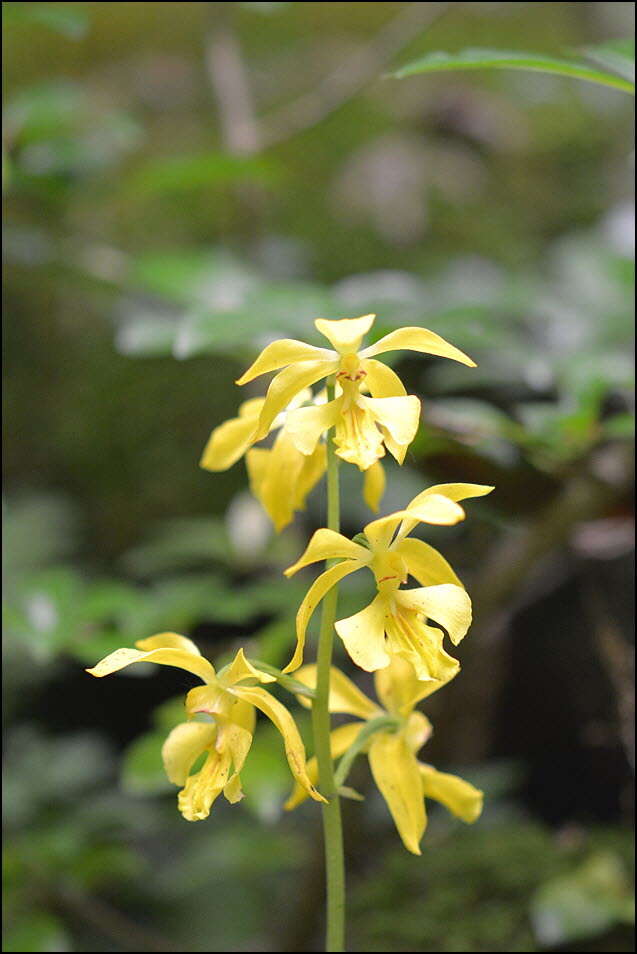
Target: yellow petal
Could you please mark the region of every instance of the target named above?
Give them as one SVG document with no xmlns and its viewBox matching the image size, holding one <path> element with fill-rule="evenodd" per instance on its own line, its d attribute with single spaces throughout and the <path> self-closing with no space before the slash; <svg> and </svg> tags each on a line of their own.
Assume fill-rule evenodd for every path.
<svg viewBox="0 0 637 954">
<path fill-rule="evenodd" d="M 402 445 L 395 441 L 390 432 L 386 428 L 380 427 L 383 434 L 384 445 L 401 466 L 403 463 L 408 449 L 408 445 Z"/>
<path fill-rule="evenodd" d="M 265 490 L 268 472 L 268 467 L 271 453 L 271 449 L 261 448 L 251 448 L 246 455 L 246 465 L 251 493 L 259 501 L 278 530 L 291 521 L 292 517 L 292 507 L 287 507 L 284 512 L 282 526 L 277 526 L 277 521 L 270 509 Z"/>
<path fill-rule="evenodd" d="M 406 717 L 411 713 L 418 702 L 432 694 L 443 685 L 446 681 L 428 680 L 424 681 L 419 679 L 413 665 L 404 657 L 393 655 L 388 666 L 375 672 L 374 678 L 376 693 L 386 710 L 391 713 Z M 453 670 L 453 675 L 457 674 L 458 670 L 457 666 Z"/>
<path fill-rule="evenodd" d="M 341 413 L 336 423 L 336 428 L 334 438 L 337 455 L 342 459 L 359 467 L 362 471 L 366 470 L 385 454 L 383 435 L 377 424 L 372 410 L 366 406 L 366 401 L 370 400 L 359 394 L 356 401 L 352 401 L 347 405 L 343 404 Z"/>
<path fill-rule="evenodd" d="M 403 728 L 403 732 L 407 745 L 414 754 L 418 752 L 423 745 L 427 742 L 433 733 L 433 728 L 429 719 L 421 711 L 414 711 L 409 715 Z"/>
<path fill-rule="evenodd" d="M 219 753 L 212 748 L 201 770 L 197 773 L 188 777 L 184 787 L 178 796 L 178 807 L 184 818 L 189 821 L 195 821 L 205 819 L 209 814 L 212 805 L 225 786 L 230 772 L 231 758 L 229 752 Z"/>
<path fill-rule="evenodd" d="M 332 760 L 338 758 L 354 743 L 365 722 L 356 722 L 338 727 L 330 734 L 330 748 Z M 292 810 L 308 798 L 307 790 L 297 782 L 290 796 L 283 806 L 287 810 Z M 315 756 L 307 761 L 307 774 L 312 784 L 316 785 L 318 781 L 318 764 Z"/>
<path fill-rule="evenodd" d="M 287 407 L 288 412 L 302 406 L 303 405 L 313 401 L 312 389 L 308 387 L 303 389 L 297 393 L 297 395 L 292 399 Z M 318 401 L 314 403 L 326 403 Z"/>
<path fill-rule="evenodd" d="M 419 767 L 421 775 L 423 792 L 424 796 L 432 798 L 445 805 L 455 816 L 468 823 L 474 823 L 482 812 L 483 802 L 483 792 L 467 782 L 456 776 L 438 771 L 432 767 L 421 763 Z"/>
<path fill-rule="evenodd" d="M 364 528 L 364 532 L 373 550 L 388 548 L 398 524 L 402 524 L 393 545 L 397 547 L 397 542 L 419 522 L 423 522 L 435 525 L 454 525 L 465 517 L 463 509 L 456 503 L 440 495 L 431 495 L 417 505 L 405 510 L 398 511 L 368 523 Z"/>
<path fill-rule="evenodd" d="M 294 488 L 294 510 L 300 510 L 304 508 L 307 496 L 322 477 L 325 472 L 327 464 L 327 453 L 325 444 L 319 444 L 311 455 L 303 456 L 303 463 Z"/>
<path fill-rule="evenodd" d="M 461 582 L 454 572 L 451 566 L 437 550 L 425 542 L 419 539 L 408 537 L 395 546 L 395 552 L 400 555 L 405 562 L 409 573 L 423 586 L 451 583 L 458 586 L 462 586 Z"/>
<path fill-rule="evenodd" d="M 253 442 L 260 440 L 268 434 L 273 422 L 280 412 L 284 410 L 301 390 L 328 376 L 336 370 L 339 362 L 328 360 L 306 361 L 286 367 L 273 378 L 269 386 L 259 419 Z"/>
<path fill-rule="evenodd" d="M 167 648 L 180 649 L 198 656 L 202 655 L 194 642 L 188 638 L 172 632 L 164 632 L 135 642 L 137 648 L 145 651 L 162 648 Z"/>
<path fill-rule="evenodd" d="M 421 327 L 404 327 L 388 334 L 361 352 L 360 357 L 367 358 L 391 351 L 404 349 L 449 358 L 471 367 L 476 366 L 474 361 L 458 349 L 433 332 Z"/>
<path fill-rule="evenodd" d="M 92 668 L 85 670 L 90 674 L 99 678 L 106 676 L 137 662 L 149 662 L 176 667 L 192 673 L 200 677 L 206 683 L 215 681 L 215 671 L 211 664 L 205 659 L 199 655 L 179 649 L 167 648 L 159 648 L 144 652 L 128 648 L 121 648 L 110 654 Z"/>
<path fill-rule="evenodd" d="M 370 719 L 380 714 L 380 708 L 369 699 L 364 694 L 355 684 L 336 667 L 331 667 L 330 675 L 329 711 L 333 713 L 350 714 L 365 719 Z M 299 669 L 294 673 L 294 678 L 310 688 L 314 689 L 316 685 L 316 664 L 310 664 Z M 307 708 L 311 708 L 311 701 L 307 696 L 297 695 L 298 701 Z"/>
<path fill-rule="evenodd" d="M 283 428 L 276 439 L 271 449 L 252 449 L 246 456 L 246 463 L 252 492 L 264 508 L 278 533 L 293 520 L 296 496 L 296 485 L 304 464 L 305 458 L 296 448 Z"/>
<path fill-rule="evenodd" d="M 243 385 L 263 374 L 299 362 L 322 360 L 333 356 L 328 349 L 320 348 L 292 339 L 279 339 L 267 345 L 255 361 L 236 382 L 237 385 Z"/>
<path fill-rule="evenodd" d="M 306 790 L 311 797 L 319 801 L 326 801 L 315 788 L 307 774 L 305 749 L 294 720 L 288 710 L 266 690 L 259 687 L 236 686 L 234 691 L 238 697 L 252 704 L 266 715 L 273 723 L 283 737 L 286 755 L 291 772 L 295 778 Z"/>
<path fill-rule="evenodd" d="M 318 445 L 313 453 L 307 456 L 299 451 L 291 439 L 287 426 L 283 426 L 271 449 L 251 449 L 246 456 L 246 462 L 252 494 L 260 501 L 278 532 L 291 522 L 295 511 L 304 508 L 306 497 L 324 473 L 326 466 L 326 449 L 324 445 Z"/>
<path fill-rule="evenodd" d="M 402 446 L 408 445 L 412 442 L 417 431 L 420 417 L 420 402 L 418 398 L 412 395 L 397 397 L 373 398 L 363 397 L 359 399 L 372 412 L 374 419 L 388 431 L 396 443 Z"/>
<path fill-rule="evenodd" d="M 226 689 L 219 685 L 218 680 L 212 685 L 198 686 L 190 690 L 186 696 L 185 705 L 188 719 L 199 713 L 205 713 L 211 715 L 216 719 L 229 718 L 236 698 Z"/>
<path fill-rule="evenodd" d="M 229 714 L 230 721 L 239 726 L 245 729 L 252 735 L 254 734 L 256 719 L 256 712 L 254 706 L 240 699 L 235 698 L 234 703 L 231 708 Z"/>
<path fill-rule="evenodd" d="M 358 318 L 334 320 L 316 319 L 315 324 L 318 331 L 325 336 L 339 353 L 350 353 L 358 351 L 363 338 L 369 331 L 375 319 L 375 315 L 369 314 Z"/>
<path fill-rule="evenodd" d="M 315 562 L 331 559 L 338 559 L 343 558 L 357 561 L 364 565 L 370 561 L 370 551 L 339 533 L 327 528 L 321 528 L 314 533 L 306 549 L 297 562 L 284 571 L 285 575 L 289 578 L 301 569 Z"/>
<path fill-rule="evenodd" d="M 404 511 L 399 511 L 385 517 L 379 518 L 368 523 L 363 530 L 364 534 L 367 539 L 372 550 L 377 551 L 386 549 L 389 545 L 392 539 L 395 530 L 402 520 Z"/>
<path fill-rule="evenodd" d="M 466 499 L 484 496 L 489 494 L 494 490 L 494 486 L 464 483 L 447 483 L 432 486 L 424 490 L 411 500 L 406 509 L 417 508 L 432 495 L 441 496 L 445 497 L 454 502 L 459 502 Z"/>
<path fill-rule="evenodd" d="M 312 615 L 318 604 L 325 595 L 333 586 L 347 575 L 361 568 L 361 563 L 356 560 L 345 560 L 322 573 L 314 582 L 308 591 L 297 613 L 296 620 L 296 629 L 297 643 L 293 657 L 283 670 L 284 673 L 292 672 L 302 664 L 307 626 Z"/>
<path fill-rule="evenodd" d="M 210 471 L 216 472 L 225 470 L 232 466 L 246 451 L 250 445 L 265 398 L 256 398 L 244 403 L 239 410 L 239 416 L 225 422 L 213 430 L 204 449 L 200 462 L 201 467 Z"/>
<path fill-rule="evenodd" d="M 466 515 L 462 507 L 457 503 L 442 495 L 436 494 L 430 494 L 418 504 L 410 505 L 406 511 L 413 516 L 414 521 L 444 526 L 454 525 L 464 519 Z"/>
<path fill-rule="evenodd" d="M 406 391 L 398 375 L 387 365 L 374 359 L 368 359 L 362 362 L 362 368 L 366 373 L 365 381 L 373 398 L 383 398 L 406 395 Z"/>
<path fill-rule="evenodd" d="M 377 461 L 364 472 L 363 491 L 363 497 L 367 505 L 372 511 L 377 512 L 385 490 L 386 482 L 384 467 L 380 461 Z"/>
<path fill-rule="evenodd" d="M 276 677 L 266 673 L 254 667 L 245 656 L 243 649 L 241 647 L 236 654 L 234 659 L 227 669 L 219 674 L 218 680 L 220 685 L 225 688 L 229 688 L 246 679 L 255 679 L 261 683 L 267 683 L 276 682 Z"/>
<path fill-rule="evenodd" d="M 373 671 L 388 665 L 390 658 L 386 651 L 385 644 L 385 618 L 387 611 L 387 603 L 384 596 L 378 595 L 366 608 L 351 617 L 340 620 L 335 623 L 335 629 L 343 641 L 346 649 L 353 661 L 364 670 Z"/>
<path fill-rule="evenodd" d="M 443 646 L 443 634 L 441 630 L 427 625 L 422 615 L 401 605 L 396 600 L 394 612 L 386 619 L 386 627 L 388 651 L 392 656 L 396 655 L 408 661 L 415 669 L 417 680 L 432 683 L 431 693 L 454 677 L 460 669 L 458 661 L 446 653 Z"/>
<path fill-rule="evenodd" d="M 406 848 L 414 854 L 421 854 L 419 845 L 426 827 L 426 816 L 418 763 L 406 743 L 402 734 L 391 734 L 380 732 L 373 737 L 369 752 L 370 765 L 375 782 L 387 804 L 401 838 Z"/>
<path fill-rule="evenodd" d="M 219 753 L 226 750 L 230 753 L 235 772 L 239 773 L 242 769 L 252 744 L 253 736 L 251 732 L 230 720 L 224 723 L 219 727 L 216 748 Z"/>
<path fill-rule="evenodd" d="M 223 793 L 227 801 L 231 804 L 235 804 L 242 800 L 244 796 L 239 773 L 235 772 L 231 777 L 224 787 Z"/>
<path fill-rule="evenodd" d="M 247 418 L 253 421 L 257 420 L 264 402 L 264 397 L 253 397 L 244 401 L 239 405 L 238 412 L 238 417 L 242 419 Z"/>
<path fill-rule="evenodd" d="M 213 723 L 189 722 L 176 726 L 167 737 L 162 748 L 162 757 L 165 770 L 170 782 L 183 787 L 187 779 L 193 764 L 205 750 L 211 746 L 215 738 L 217 729 Z"/>
<path fill-rule="evenodd" d="M 252 742 L 252 728 L 254 724 L 254 707 L 243 701 L 237 701 L 230 711 L 246 726 L 230 720 L 223 719 L 215 725 L 203 723 L 189 723 L 174 730 L 166 741 L 164 748 L 164 759 L 169 778 L 173 772 L 175 782 L 180 776 L 185 784 L 178 798 L 179 808 L 186 819 L 192 821 L 207 817 L 213 802 L 222 790 L 231 804 L 243 798 L 239 776 Z M 187 776 L 194 761 L 203 749 L 196 750 L 198 741 L 204 741 L 206 736 L 203 730 L 211 731 L 215 746 L 209 746 L 209 754 L 201 770 L 193 776 Z M 231 765 L 234 769 L 233 775 L 229 778 Z"/>
<path fill-rule="evenodd" d="M 342 396 L 326 404 L 306 406 L 289 412 L 285 424 L 285 430 L 292 440 L 298 451 L 305 455 L 309 455 L 313 453 L 321 436 L 330 428 L 336 424 L 340 416 L 343 399 Z"/>
<path fill-rule="evenodd" d="M 395 596 L 397 602 L 406 607 L 424 615 L 445 629 L 454 645 L 458 644 L 466 634 L 470 626 L 472 616 L 471 601 L 464 588 L 449 584 L 438 585 L 398 591 Z"/>
<path fill-rule="evenodd" d="M 462 515 L 455 520 L 452 519 L 453 509 L 449 509 L 449 519 L 445 519 L 445 510 L 440 498 L 445 498 L 457 505 L 459 501 L 474 497 L 479 497 L 491 493 L 494 488 L 492 486 L 461 483 L 450 483 L 431 486 L 414 497 L 407 507 L 408 511 L 417 511 L 422 512 L 423 507 L 431 506 L 430 502 L 433 497 L 438 502 L 435 506 L 440 512 L 441 519 L 427 522 L 449 524 L 465 518 L 464 510 L 458 506 L 455 512 Z M 404 537 L 417 523 L 406 519 L 399 531 L 399 536 Z"/>
</svg>

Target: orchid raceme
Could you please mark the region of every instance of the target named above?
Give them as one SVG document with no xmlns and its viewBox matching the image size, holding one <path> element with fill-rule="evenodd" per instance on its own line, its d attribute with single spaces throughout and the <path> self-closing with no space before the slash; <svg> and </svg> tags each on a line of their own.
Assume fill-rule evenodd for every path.
<svg viewBox="0 0 637 954">
<path fill-rule="evenodd" d="M 351 573 L 366 567 L 374 573 L 378 592 L 372 603 L 354 616 L 336 621 L 335 627 L 354 663 L 369 672 L 385 668 L 394 656 L 401 656 L 412 664 L 419 680 L 448 681 L 459 669 L 459 663 L 444 651 L 442 627 L 456 646 L 467 632 L 471 621 L 471 602 L 459 579 L 442 555 L 425 542 L 408 536 L 418 523 L 453 525 L 464 519 L 465 514 L 458 501 L 489 494 L 493 487 L 473 484 L 452 483 L 433 486 L 418 494 L 405 509 L 368 523 L 364 529 L 365 546 L 329 529 L 316 530 L 301 558 L 284 572 L 289 576 L 319 560 L 340 560 L 320 575 L 311 586 L 299 609 L 296 620 L 297 646 L 292 659 L 284 671 L 293 671 L 302 664 L 307 625 L 317 605 L 334 585 Z M 407 582 L 410 574 L 422 585 L 417 589 L 400 589 Z"/>
<path fill-rule="evenodd" d="M 331 734 L 330 742 L 332 758 L 337 759 L 349 751 L 358 750 L 367 754 L 373 777 L 388 807 L 405 847 L 414 854 L 421 854 L 420 843 L 427 825 L 425 799 L 431 798 L 445 805 L 451 813 L 468 823 L 474 822 L 482 812 L 483 793 L 472 785 L 456 776 L 441 772 L 417 759 L 416 754 L 432 734 L 431 724 L 424 714 L 415 710 L 415 705 L 445 683 L 419 681 L 413 667 L 403 659 L 395 656 L 389 666 L 375 673 L 375 686 L 380 705 L 368 699 L 352 681 L 336 668 L 331 669 L 329 712 L 353 715 L 359 720 L 337 727 Z M 295 678 L 312 689 L 316 684 L 316 665 L 308 665 L 295 672 Z M 285 807 L 291 810 L 307 798 L 306 790 L 297 783 Z M 308 774 L 314 781 L 317 777 L 317 762 L 313 757 L 307 764 Z M 302 705 L 312 705 L 305 697 L 298 696 Z"/>
<path fill-rule="evenodd" d="M 361 351 L 362 340 L 372 327 L 375 317 L 371 314 L 352 319 L 330 320 L 316 319 L 315 326 L 329 341 L 333 348 L 317 347 L 292 339 L 281 339 L 270 343 L 237 382 L 240 386 L 268 372 L 277 371 L 269 386 L 254 432 L 248 440 L 253 443 L 266 437 L 277 417 L 299 392 L 326 378 L 335 377 L 339 389 L 335 399 L 322 405 L 299 407 L 289 412 L 287 429 L 297 449 L 308 456 L 313 454 L 322 435 L 334 426 L 336 453 L 344 460 L 355 464 L 365 471 L 385 454 L 385 447 L 401 464 L 417 430 L 420 416 L 420 403 L 417 397 L 407 394 L 398 376 L 385 364 L 376 360 L 376 355 L 403 349 L 449 358 L 474 367 L 474 362 L 462 352 L 431 331 L 417 327 L 397 329 Z"/>
<path fill-rule="evenodd" d="M 315 800 L 323 801 L 307 774 L 305 750 L 295 722 L 286 708 L 259 684 L 274 682 L 275 678 L 253 667 L 240 649 L 231 664 L 216 673 L 211 663 L 204 658 L 191 640 L 175 633 L 164 633 L 136 642 L 137 649 L 120 648 L 86 671 L 97 677 L 104 677 L 137 662 L 148 662 L 177 667 L 198 676 L 205 684 L 191 690 L 187 695 L 185 704 L 188 721 L 175 727 L 165 741 L 162 751 L 165 770 L 171 782 L 182 787 L 178 797 L 178 808 L 187 821 L 206 819 L 215 800 L 222 792 L 229 802 L 235 803 L 243 797 L 240 773 L 252 743 L 257 709 L 261 710 L 274 724 L 282 735 L 289 767 L 297 783 Z M 200 770 L 191 775 L 194 764 L 205 753 L 205 760 Z M 204 715 L 213 721 L 194 721 L 197 715 Z"/>
<path fill-rule="evenodd" d="M 324 390 L 313 399 L 311 389 L 303 389 L 272 422 L 271 430 L 279 430 L 271 448 L 251 448 L 251 442 L 266 398 L 252 398 L 240 406 L 238 416 L 223 423 L 212 431 L 199 464 L 205 469 L 214 472 L 225 471 L 245 455 L 251 491 L 264 508 L 278 532 L 285 528 L 293 519 L 295 512 L 304 508 L 306 497 L 322 477 L 326 469 L 326 448 L 324 443 L 318 441 L 310 454 L 301 453 L 292 438 L 287 422 L 290 411 L 314 401 L 316 406 L 326 401 Z M 365 472 L 363 496 L 371 510 L 377 511 L 384 491 L 385 481 L 382 464 L 378 461 Z"/>
<path fill-rule="evenodd" d="M 285 807 L 293 808 L 308 797 L 322 803 L 326 888 L 326 951 L 345 951 L 345 867 L 340 797 L 349 794 L 343 782 L 356 755 L 366 752 L 373 776 L 407 850 L 418 855 L 427 823 L 425 798 L 438 800 L 463 821 L 474 822 L 482 810 L 482 793 L 470 784 L 416 759 L 433 728 L 415 705 L 455 677 L 461 665 L 444 648 L 445 635 L 457 646 L 471 624 L 471 600 L 447 560 L 427 543 L 410 535 L 419 524 L 452 526 L 466 517 L 460 501 L 490 493 L 493 487 L 466 483 L 439 484 L 422 491 L 402 510 L 372 521 L 352 540 L 341 534 L 339 459 L 356 465 L 363 474 L 363 498 L 377 513 L 386 486 L 382 459 L 388 451 L 401 465 L 420 425 L 420 401 L 377 356 L 402 349 L 445 357 L 473 368 L 473 360 L 432 331 L 418 327 L 402 327 L 364 347 L 376 316 L 371 314 L 349 319 L 314 321 L 331 347 L 319 347 L 288 338 L 270 342 L 236 383 L 242 385 L 274 372 L 265 395 L 242 402 L 236 416 L 212 430 L 199 464 L 212 472 L 226 471 L 244 456 L 251 489 L 279 532 L 290 523 L 322 476 L 326 475 L 326 527 L 315 532 L 301 558 L 284 572 L 288 577 L 319 560 L 328 562 L 303 599 L 296 616 L 296 649 L 283 671 L 264 662 L 253 666 L 240 649 L 231 663 L 217 671 L 190 639 L 172 632 L 161 633 L 111 653 L 86 672 L 100 678 L 139 662 L 172 666 L 196 675 L 203 683 L 186 693 L 186 721 L 172 729 L 161 748 L 164 767 L 170 781 L 179 786 L 178 807 L 186 821 L 204 820 L 221 793 L 232 804 L 243 798 L 241 774 L 252 745 L 258 708 L 280 732 L 295 787 Z M 337 583 L 362 568 L 372 571 L 378 592 L 370 604 L 348 618 L 336 620 Z M 314 757 L 307 762 L 303 742 L 291 713 L 263 685 L 275 682 L 294 694 L 302 705 L 311 708 Z M 343 673 L 331 666 L 335 631 L 355 664 L 374 674 L 378 703 L 367 698 Z M 325 595 L 315 665 L 302 666 L 307 626 Z M 356 716 L 356 721 L 332 729 L 331 712 Z M 419 586 L 406 588 L 411 576 Z"/>
</svg>

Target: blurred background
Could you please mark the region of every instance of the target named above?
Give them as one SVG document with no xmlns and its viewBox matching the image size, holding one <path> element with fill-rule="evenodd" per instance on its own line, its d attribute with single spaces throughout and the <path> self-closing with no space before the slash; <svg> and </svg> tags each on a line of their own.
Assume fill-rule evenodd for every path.
<svg viewBox="0 0 637 954">
<path fill-rule="evenodd" d="M 387 72 L 428 51 L 483 46 L 555 53 L 632 35 L 634 7 L 626 2 L 478 3 L 20 3 L 4 3 L 5 588 L 5 951 L 320 951 L 323 893 L 319 813 L 312 804 L 284 815 L 289 778 L 279 738 L 263 721 L 243 777 L 247 798 L 237 807 L 218 801 L 208 822 L 185 823 L 161 767 L 160 743 L 179 720 L 189 675 L 155 666 L 95 683 L 82 670 L 110 650 L 165 629 L 189 634 L 216 661 L 246 644 L 252 656 L 279 665 L 289 658 L 295 609 L 313 573 L 286 583 L 281 573 L 324 519 L 321 488 L 279 538 L 248 491 L 243 462 L 216 476 L 197 467 L 208 433 L 247 397 L 232 382 L 268 340 L 281 335 L 314 339 L 313 318 L 378 313 L 375 336 L 409 323 L 427 326 L 475 357 L 478 369 L 402 353 L 392 356 L 409 391 L 423 397 L 424 424 L 403 468 L 389 466 L 386 514 L 431 482 L 465 480 L 497 485 L 491 497 L 468 503 L 465 525 L 426 531 L 465 580 L 475 605 L 475 625 L 459 652 L 464 672 L 425 707 L 436 728 L 425 758 L 482 786 L 488 796 L 482 820 L 468 828 L 432 806 L 421 859 L 404 851 L 362 759 L 351 780 L 366 801 L 346 803 L 351 951 L 631 951 L 633 757 L 632 662 L 632 392 L 633 206 L 632 100 L 625 93 L 564 77 L 501 71 L 388 79 Z M 360 499 L 360 474 L 344 467 L 346 533 L 354 535 L 371 516 Z M 341 595 L 342 615 L 363 605 L 370 582 L 355 576 Z"/>
</svg>

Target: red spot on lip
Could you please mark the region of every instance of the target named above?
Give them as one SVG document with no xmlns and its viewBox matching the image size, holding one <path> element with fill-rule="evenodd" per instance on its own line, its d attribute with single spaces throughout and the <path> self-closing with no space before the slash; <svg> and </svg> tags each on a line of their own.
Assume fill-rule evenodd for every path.
<svg viewBox="0 0 637 954">
<path fill-rule="evenodd" d="M 343 377 L 351 381 L 355 381 L 359 380 L 363 378 L 367 375 L 367 372 L 361 369 L 353 375 L 352 375 L 345 371 L 339 371 L 336 376 L 339 377 Z"/>
<path fill-rule="evenodd" d="M 385 581 L 398 578 L 397 575 L 389 575 L 384 577 L 376 582 L 381 583 Z"/>
</svg>

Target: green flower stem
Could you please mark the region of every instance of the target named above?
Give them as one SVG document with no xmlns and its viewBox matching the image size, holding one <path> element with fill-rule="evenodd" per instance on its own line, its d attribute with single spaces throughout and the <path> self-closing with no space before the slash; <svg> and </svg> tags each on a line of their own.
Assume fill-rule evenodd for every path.
<svg viewBox="0 0 637 954">
<path fill-rule="evenodd" d="M 315 699 L 315 691 L 301 682 L 286 674 L 276 667 L 259 660 L 249 660 L 256 668 L 275 677 L 278 683 L 286 690 L 297 695 L 301 695 L 311 699 Z"/>
<path fill-rule="evenodd" d="M 317 655 L 317 678 L 312 713 L 314 745 L 319 769 L 319 789 L 328 802 L 322 806 L 325 854 L 327 901 L 326 952 L 343 952 L 345 928 L 345 873 L 340 800 L 335 782 L 330 746 L 331 723 L 328 704 L 329 700 L 334 628 L 338 591 L 335 585 L 326 595 L 323 601 L 320 631 Z M 339 474 L 332 434 L 328 431 L 327 444 L 327 528 L 338 532 L 340 528 Z M 334 399 L 334 385 L 328 383 L 328 401 Z"/>
<path fill-rule="evenodd" d="M 334 774 L 335 786 L 339 789 L 344 785 L 352 765 L 358 755 L 362 753 L 371 737 L 379 731 L 396 731 L 400 726 L 400 720 L 390 715 L 383 714 L 363 725 L 356 739 L 342 757 Z"/>
</svg>

